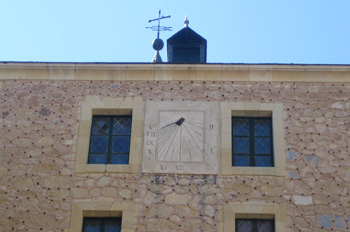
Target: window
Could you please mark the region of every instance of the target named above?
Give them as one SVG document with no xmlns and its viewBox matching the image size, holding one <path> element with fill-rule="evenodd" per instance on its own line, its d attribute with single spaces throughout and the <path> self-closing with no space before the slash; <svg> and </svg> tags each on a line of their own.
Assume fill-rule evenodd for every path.
<svg viewBox="0 0 350 232">
<path fill-rule="evenodd" d="M 132 119 L 131 116 L 93 116 L 92 123 L 91 135 L 90 144 L 88 164 L 128 164 L 129 162 L 130 141 L 131 129 L 131 123 Z"/>
<path fill-rule="evenodd" d="M 223 228 L 219 231 L 228 232 L 264 232 L 287 231 L 288 217 L 287 203 L 279 203 L 281 204 L 273 203 L 245 202 L 232 202 L 223 205 Z"/>
<path fill-rule="evenodd" d="M 262 219 L 236 219 L 236 232 L 274 232 L 274 220 Z"/>
<path fill-rule="evenodd" d="M 84 218 L 83 227 L 83 232 L 120 232 L 121 230 L 121 218 Z"/>
<path fill-rule="evenodd" d="M 136 204 L 129 202 L 115 202 L 112 200 L 107 200 L 105 199 L 99 200 L 99 198 L 93 201 L 79 200 L 73 200 L 71 207 L 71 215 L 69 227 L 68 231 L 81 232 L 89 232 L 102 231 L 106 232 L 123 231 L 136 231 L 136 227 L 138 218 L 138 208 Z"/>
<path fill-rule="evenodd" d="M 139 173 L 141 169 L 144 120 L 144 108 L 145 104 L 142 97 L 126 97 L 120 98 L 95 96 L 89 95 L 81 104 L 81 113 L 77 136 L 76 134 L 77 143 L 75 159 L 75 173 Z M 124 123 L 122 133 L 113 130 L 113 123 L 115 118 L 123 118 L 125 124 L 129 123 L 127 127 Z M 117 141 L 119 137 L 122 141 L 129 140 L 129 143 L 122 143 L 122 147 L 113 149 L 113 139 Z M 106 118 L 106 123 L 101 119 Z M 122 164 L 124 165 L 115 165 L 115 163 Z M 127 136 L 126 130 L 129 132 Z M 103 138 L 97 136 L 105 136 Z M 111 149 L 109 153 L 107 149 Z"/>
<path fill-rule="evenodd" d="M 279 103 L 260 103 L 238 102 L 221 102 L 221 149 L 221 175 L 242 175 L 275 176 L 286 176 L 286 139 L 284 121 L 286 117 L 283 104 Z M 245 133 L 240 131 L 241 135 L 234 133 L 234 119 L 266 119 L 270 121 L 270 127 L 260 125 L 256 127 L 268 128 L 269 132 L 269 136 L 263 135 L 258 135 L 254 136 L 254 121 L 245 126 Z M 268 140 L 270 143 L 270 147 L 266 146 L 269 143 L 263 142 L 264 147 L 254 146 L 255 138 L 260 142 Z M 234 136 L 236 140 L 246 142 L 242 148 L 234 147 Z M 242 122 L 235 125 L 241 127 Z M 254 152 L 250 152 L 254 147 Z M 253 133 L 249 133 L 252 129 Z M 256 153 L 255 148 L 258 149 Z M 246 153 L 248 149 L 249 154 Z M 247 135 L 248 130 L 249 136 Z"/>
<path fill-rule="evenodd" d="M 232 154 L 233 152 L 232 165 L 235 166 L 245 166 L 268 167 L 273 167 L 273 157 L 272 153 L 273 149 L 272 138 L 272 133 L 271 118 L 245 117 L 232 117 Z"/>
</svg>

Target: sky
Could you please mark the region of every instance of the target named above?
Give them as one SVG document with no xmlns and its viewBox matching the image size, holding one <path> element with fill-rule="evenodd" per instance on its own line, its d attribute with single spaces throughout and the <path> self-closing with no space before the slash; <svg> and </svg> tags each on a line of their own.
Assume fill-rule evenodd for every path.
<svg viewBox="0 0 350 232">
<path fill-rule="evenodd" d="M 0 0 L 0 61 L 80 62 L 150 62 L 155 54 L 151 42 L 158 36 L 156 32 L 145 28 L 158 23 L 148 23 L 149 19 L 157 18 L 159 7 L 162 11 L 162 15 L 172 17 L 161 21 L 161 25 L 170 27 L 174 30 L 161 32 L 160 37 L 164 42 L 183 27 L 184 17 L 188 14 L 189 27 L 207 40 L 207 63 L 267 63 L 322 64 L 350 64 L 350 0 L 197 0 L 151 0 L 38 0 Z M 167 61 L 166 45 L 160 53 L 163 61 Z"/>
</svg>

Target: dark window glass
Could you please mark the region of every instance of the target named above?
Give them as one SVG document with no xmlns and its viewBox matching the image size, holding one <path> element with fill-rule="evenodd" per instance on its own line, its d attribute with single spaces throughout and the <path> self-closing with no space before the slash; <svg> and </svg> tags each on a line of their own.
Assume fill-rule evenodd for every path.
<svg viewBox="0 0 350 232">
<path fill-rule="evenodd" d="M 268 219 L 236 219 L 236 231 L 239 232 L 274 232 L 274 220 Z"/>
<path fill-rule="evenodd" d="M 199 63 L 200 61 L 200 48 L 198 47 L 173 47 L 173 62 L 176 63 Z"/>
<path fill-rule="evenodd" d="M 89 159 L 89 163 L 94 164 L 106 164 L 107 162 L 107 154 L 100 154 L 90 153 Z"/>
<path fill-rule="evenodd" d="M 115 117 L 113 121 L 113 135 L 130 135 L 131 131 L 131 119 L 129 116 L 128 118 L 124 117 Z"/>
<path fill-rule="evenodd" d="M 233 126 L 234 130 L 233 131 L 233 135 L 238 136 L 249 136 L 249 119 L 238 119 L 238 118 L 232 122 L 234 123 Z"/>
<path fill-rule="evenodd" d="M 271 142 L 270 138 L 272 137 L 255 137 L 255 154 L 271 154 Z"/>
<path fill-rule="evenodd" d="M 107 153 L 108 151 L 108 141 L 109 137 L 107 136 L 100 136 L 94 135 L 91 137 L 91 141 L 90 152 Z"/>
<path fill-rule="evenodd" d="M 234 137 L 234 145 L 235 143 L 234 150 L 234 154 L 250 154 L 250 150 L 249 137 Z"/>
<path fill-rule="evenodd" d="M 273 220 L 257 220 L 257 232 L 270 232 L 274 231 L 274 225 Z"/>
<path fill-rule="evenodd" d="M 272 131 L 271 118 L 257 118 L 253 117 L 249 118 L 233 117 L 232 120 L 232 142 L 233 150 L 232 148 L 233 157 L 232 161 L 234 166 L 250 166 L 265 167 L 269 167 L 273 166 L 272 135 Z"/>
<path fill-rule="evenodd" d="M 92 120 L 92 124 L 90 144 L 89 157 L 88 164 L 128 164 L 129 162 L 130 141 L 131 131 L 131 126 L 132 120 L 131 116 L 94 116 Z"/>
<path fill-rule="evenodd" d="M 237 220 L 236 225 L 237 223 L 237 231 L 240 232 L 253 232 L 253 222 L 250 220 Z"/>
<path fill-rule="evenodd" d="M 250 163 L 250 157 L 247 155 L 237 155 L 233 156 L 233 161 L 236 167 L 237 166 L 251 166 L 249 165 Z"/>
<path fill-rule="evenodd" d="M 84 218 L 83 227 L 83 232 L 120 232 L 121 230 L 121 218 Z"/>
</svg>

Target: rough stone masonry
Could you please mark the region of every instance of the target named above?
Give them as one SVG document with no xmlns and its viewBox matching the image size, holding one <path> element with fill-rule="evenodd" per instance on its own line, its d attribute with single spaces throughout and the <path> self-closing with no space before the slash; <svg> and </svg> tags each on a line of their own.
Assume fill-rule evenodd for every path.
<svg viewBox="0 0 350 232">
<path fill-rule="evenodd" d="M 15 80 L 2 80 L 0 95 L 0 231 L 68 231 L 71 215 L 71 204 L 73 200 L 99 199 L 120 202 L 132 202 L 138 205 L 137 222 L 132 226 L 135 231 L 219 231 L 219 225 L 223 223 L 223 205 L 235 202 L 287 203 L 288 231 L 350 231 L 350 155 L 349 151 L 350 137 L 350 83 L 293 82 L 193 81 L 125 81 Z M 74 173 L 74 162 L 77 131 L 80 117 L 80 104 L 89 95 L 119 98 L 140 96 L 145 100 L 217 102 L 226 101 L 268 103 L 283 103 L 287 148 L 286 155 L 287 177 L 259 176 L 243 176 L 152 174 L 123 174 L 96 173 L 78 174 Z"/>
</svg>

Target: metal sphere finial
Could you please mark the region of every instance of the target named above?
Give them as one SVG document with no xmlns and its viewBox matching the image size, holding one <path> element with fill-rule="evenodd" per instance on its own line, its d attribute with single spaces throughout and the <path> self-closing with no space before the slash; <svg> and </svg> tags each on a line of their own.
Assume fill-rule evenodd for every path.
<svg viewBox="0 0 350 232">
<path fill-rule="evenodd" d="M 187 26 L 188 28 L 189 21 L 187 17 L 187 14 L 186 14 L 184 23 L 186 28 Z"/>
<path fill-rule="evenodd" d="M 154 21 L 158 21 L 158 26 L 146 27 L 155 31 L 157 31 L 157 38 L 153 40 L 152 46 L 156 51 L 156 53 L 153 59 L 152 60 L 153 63 L 161 63 L 162 61 L 159 52 L 164 46 L 164 42 L 159 38 L 159 32 L 162 31 L 171 31 L 172 29 L 172 27 L 170 27 L 160 26 L 160 21 L 163 19 L 170 18 L 170 14 L 169 16 L 161 16 L 161 9 L 159 9 L 159 14 L 158 18 L 152 19 L 148 21 L 149 23 Z"/>
<path fill-rule="evenodd" d="M 157 51 L 161 50 L 164 46 L 164 42 L 159 38 L 157 38 L 153 40 L 152 44 L 154 49 Z"/>
</svg>

